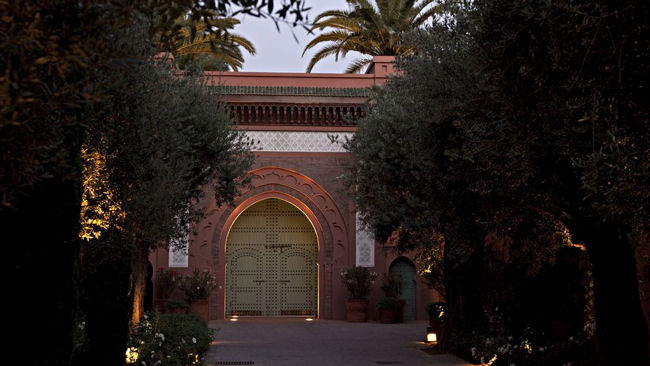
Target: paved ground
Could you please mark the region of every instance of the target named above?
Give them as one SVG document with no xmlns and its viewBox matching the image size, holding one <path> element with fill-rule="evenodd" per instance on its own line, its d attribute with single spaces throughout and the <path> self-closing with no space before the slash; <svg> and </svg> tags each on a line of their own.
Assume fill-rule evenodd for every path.
<svg viewBox="0 0 650 366">
<path fill-rule="evenodd" d="M 330 321 L 316 320 L 309 322 L 299 318 L 241 318 L 238 322 L 224 321 L 210 321 L 209 326 L 216 330 L 213 343 L 206 357 L 208 365 L 302 366 L 352 365 L 357 366 L 371 365 L 452 366 L 468 366 L 466 362 L 449 355 L 429 355 L 420 350 L 426 329 L 426 322 L 411 322 L 399 324 L 363 323 L 350 323 L 342 321 Z"/>
</svg>

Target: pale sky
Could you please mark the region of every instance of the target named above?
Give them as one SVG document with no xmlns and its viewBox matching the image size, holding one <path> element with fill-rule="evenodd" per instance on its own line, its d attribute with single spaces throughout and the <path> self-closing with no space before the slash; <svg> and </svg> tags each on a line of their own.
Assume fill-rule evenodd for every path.
<svg viewBox="0 0 650 366">
<path fill-rule="evenodd" d="M 307 66 L 312 55 L 323 46 L 317 46 L 301 57 L 304 47 L 315 35 L 310 35 L 302 28 L 298 26 L 292 29 L 299 42 L 295 40 L 291 33 L 291 27 L 285 24 L 281 24 L 279 33 L 271 19 L 261 19 L 249 16 L 243 18 L 239 17 L 242 23 L 235 27 L 234 32 L 248 38 L 253 44 L 257 51 L 256 55 L 252 56 L 242 49 L 245 61 L 241 71 L 268 72 L 305 72 Z M 343 73 L 348 64 L 355 60 L 357 56 L 351 53 L 344 58 L 340 58 L 336 63 L 333 56 L 324 59 L 317 63 L 312 72 L 317 73 Z M 308 13 L 310 21 L 323 11 L 337 9 L 347 9 L 347 4 L 345 0 L 308 0 L 306 5 L 312 8 Z"/>
</svg>

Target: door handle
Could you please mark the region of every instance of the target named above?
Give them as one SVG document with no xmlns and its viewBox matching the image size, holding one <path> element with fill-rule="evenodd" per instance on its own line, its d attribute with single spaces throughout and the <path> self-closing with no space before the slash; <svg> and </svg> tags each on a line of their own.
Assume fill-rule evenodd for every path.
<svg viewBox="0 0 650 366">
<path fill-rule="evenodd" d="M 265 282 L 265 280 L 254 280 L 253 282 L 262 283 L 260 282 Z"/>
<path fill-rule="evenodd" d="M 288 283 L 291 281 L 289 280 L 279 280 L 277 282 L 284 283 Z"/>
</svg>

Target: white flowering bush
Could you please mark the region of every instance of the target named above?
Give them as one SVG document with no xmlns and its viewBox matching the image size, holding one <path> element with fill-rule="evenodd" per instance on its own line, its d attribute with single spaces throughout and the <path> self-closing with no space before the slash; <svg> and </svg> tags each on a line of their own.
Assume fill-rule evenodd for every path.
<svg viewBox="0 0 650 366">
<path fill-rule="evenodd" d="M 580 336 L 570 337 L 563 341 L 548 342 L 543 335 L 535 334 L 528 328 L 521 336 L 506 336 L 493 333 L 489 334 L 474 332 L 470 335 L 464 335 L 466 351 L 462 356 L 475 364 L 490 366 L 560 366 L 564 365 L 583 366 L 597 365 L 591 356 L 585 353 L 589 351 L 585 338 Z"/>
<path fill-rule="evenodd" d="M 141 366 L 153 365 L 168 366 L 203 365 L 203 355 L 208 349 L 211 339 L 211 333 L 205 322 L 194 314 L 163 314 L 156 313 L 146 315 L 144 319 L 131 330 L 126 355 L 126 363 Z"/>
<path fill-rule="evenodd" d="M 198 300 L 207 299 L 210 292 L 215 289 L 217 283 L 215 278 L 208 270 L 200 271 L 199 269 L 195 269 L 192 274 L 184 277 L 181 287 L 189 300 Z"/>
</svg>

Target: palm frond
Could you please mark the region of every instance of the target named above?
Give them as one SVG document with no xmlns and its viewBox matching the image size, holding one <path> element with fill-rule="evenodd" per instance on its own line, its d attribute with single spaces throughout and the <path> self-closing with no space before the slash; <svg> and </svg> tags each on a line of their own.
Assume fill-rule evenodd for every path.
<svg viewBox="0 0 650 366">
<path fill-rule="evenodd" d="M 325 33 L 318 36 L 309 42 L 305 47 L 303 51 L 302 56 L 306 53 L 306 51 L 312 48 L 321 43 L 326 42 L 344 42 L 348 37 L 349 33 L 341 31 L 334 31 Z"/>
<path fill-rule="evenodd" d="M 240 21 L 234 18 L 221 17 L 212 19 L 209 23 L 199 21 L 193 22 L 186 19 L 182 19 L 177 22 L 182 26 L 179 31 L 180 43 L 174 52 L 180 55 L 194 55 L 203 53 L 212 55 L 226 63 L 234 70 L 239 69 L 243 64 L 244 60 L 241 49 L 242 48 L 252 55 L 256 54 L 256 49 L 250 41 L 241 35 L 230 32 Z"/>
<path fill-rule="evenodd" d="M 322 19 L 329 17 L 334 17 L 347 18 L 349 17 L 349 13 L 348 11 L 340 10 L 331 10 L 320 13 L 313 20 L 313 24 L 319 23 L 318 22 Z"/>
<path fill-rule="evenodd" d="M 446 6 L 443 4 L 438 4 L 427 9 L 423 12 L 419 12 L 417 16 L 413 21 L 413 24 L 420 26 L 425 22 L 434 16 L 442 14 L 446 10 Z"/>
<path fill-rule="evenodd" d="M 372 62 L 372 58 L 362 58 L 354 61 L 346 68 L 345 73 L 360 73 L 362 69 L 368 65 Z"/>
<path fill-rule="evenodd" d="M 311 59 L 307 67 L 306 71 L 307 73 L 311 72 L 316 63 L 325 58 L 331 55 L 334 55 L 338 53 L 340 48 L 337 44 L 331 44 L 324 47 L 315 54 Z"/>
<path fill-rule="evenodd" d="M 435 0 L 375 0 L 376 6 L 369 0 L 346 0 L 351 10 L 329 10 L 318 15 L 311 29 L 328 30 L 332 31 L 315 37 L 305 47 L 302 54 L 320 44 L 329 43 L 310 60 L 309 73 L 315 63 L 328 56 L 343 57 L 350 51 L 356 51 L 363 54 L 375 56 L 382 55 L 409 55 L 416 52 L 416 46 L 403 39 L 401 35 L 406 32 L 418 28 L 434 15 L 441 11 L 441 5 L 435 5 Z M 356 72 L 361 69 L 353 65 L 351 68 Z"/>
</svg>

